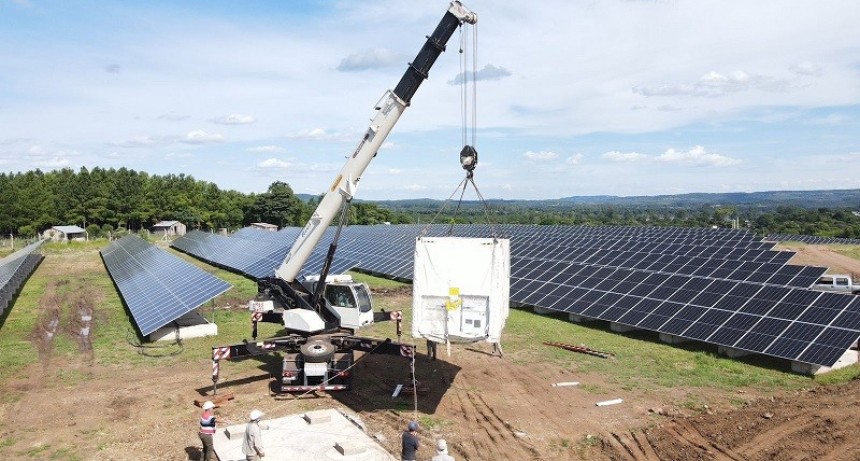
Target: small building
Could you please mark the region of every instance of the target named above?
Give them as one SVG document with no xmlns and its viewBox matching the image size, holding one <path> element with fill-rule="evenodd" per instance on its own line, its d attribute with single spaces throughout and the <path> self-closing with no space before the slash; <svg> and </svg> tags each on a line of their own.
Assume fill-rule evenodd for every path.
<svg viewBox="0 0 860 461">
<path fill-rule="evenodd" d="M 85 229 L 78 226 L 71 225 L 69 226 L 54 226 L 42 233 L 42 238 L 51 240 L 55 242 L 82 241 L 88 240 L 88 234 Z"/>
<path fill-rule="evenodd" d="M 151 231 L 153 234 L 165 237 L 182 236 L 186 234 L 186 225 L 178 221 L 162 221 L 157 223 L 153 226 Z"/>
<path fill-rule="evenodd" d="M 257 223 L 252 223 L 251 222 L 250 227 L 264 230 L 274 232 L 278 231 L 278 226 L 276 225 L 265 223 L 259 222 Z"/>
</svg>

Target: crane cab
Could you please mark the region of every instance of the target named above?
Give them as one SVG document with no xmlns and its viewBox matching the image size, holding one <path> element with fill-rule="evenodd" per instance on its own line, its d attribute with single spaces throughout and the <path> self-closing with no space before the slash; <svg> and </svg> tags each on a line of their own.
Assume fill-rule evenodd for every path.
<svg viewBox="0 0 860 461">
<path fill-rule="evenodd" d="M 374 317 L 372 309 L 372 297 L 367 283 L 354 281 L 350 275 L 331 275 L 326 278 L 326 285 L 324 295 L 327 308 L 340 319 L 340 327 L 350 329 L 359 329 L 373 324 Z M 311 284 L 311 292 L 315 291 L 320 276 L 308 276 L 305 280 Z"/>
</svg>

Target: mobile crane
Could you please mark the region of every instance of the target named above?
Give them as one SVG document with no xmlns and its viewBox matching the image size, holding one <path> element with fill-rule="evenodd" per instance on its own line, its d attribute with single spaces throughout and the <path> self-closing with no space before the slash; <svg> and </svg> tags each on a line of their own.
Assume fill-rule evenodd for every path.
<svg viewBox="0 0 860 461">
<path fill-rule="evenodd" d="M 339 276 L 329 276 L 329 272 L 349 207 L 361 176 L 407 107 L 418 88 L 456 30 L 465 23 L 477 24 L 477 16 L 458 1 L 452 1 L 440 22 L 409 66 L 394 90 L 387 90 L 375 106 L 376 114 L 367 130 L 300 233 L 284 261 L 272 276 L 258 280 L 258 297 L 248 304 L 252 313 L 253 341 L 213 348 L 213 385 L 217 391 L 220 360 L 236 360 L 277 352 L 283 352 L 283 362 L 280 384 L 280 392 L 349 390 L 351 383 L 351 369 L 356 351 L 408 356 L 414 355 L 414 348 L 410 345 L 355 335 L 357 330 L 382 320 L 396 320 L 399 337 L 402 317 L 400 312 L 372 312 L 368 285 Z M 339 222 L 319 275 L 299 280 L 300 271 L 330 224 L 339 215 Z M 284 324 L 286 335 L 256 341 L 258 321 Z M 471 156 L 464 165 L 473 168 L 478 154 L 467 145 L 463 151 Z"/>
</svg>

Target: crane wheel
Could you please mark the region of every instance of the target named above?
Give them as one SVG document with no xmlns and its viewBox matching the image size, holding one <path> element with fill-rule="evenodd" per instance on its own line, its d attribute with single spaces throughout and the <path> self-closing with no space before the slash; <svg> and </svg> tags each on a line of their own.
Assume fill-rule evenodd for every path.
<svg viewBox="0 0 860 461">
<path fill-rule="evenodd" d="M 312 363 L 328 362 L 334 355 L 336 348 L 332 343 L 326 340 L 318 339 L 311 339 L 300 347 L 300 351 L 305 361 Z"/>
</svg>

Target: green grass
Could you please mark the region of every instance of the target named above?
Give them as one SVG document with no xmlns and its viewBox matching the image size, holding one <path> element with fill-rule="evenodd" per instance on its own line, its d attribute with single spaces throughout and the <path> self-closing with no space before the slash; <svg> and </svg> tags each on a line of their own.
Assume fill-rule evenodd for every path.
<svg viewBox="0 0 860 461">
<path fill-rule="evenodd" d="M 835 252 L 855 259 L 860 259 L 860 245 L 832 245 L 828 247 Z"/>
<path fill-rule="evenodd" d="M 583 391 L 598 394 L 613 387 L 647 393 L 657 393 L 685 387 L 730 391 L 749 389 L 763 392 L 845 382 L 860 375 L 860 367 L 853 366 L 813 378 L 791 373 L 785 362 L 759 357 L 738 360 L 719 356 L 713 348 L 697 343 L 670 345 L 661 343 L 653 333 L 635 333 L 621 334 L 609 331 L 604 322 L 574 324 L 559 315 L 537 315 L 528 310 L 512 308 L 502 341 L 506 359 L 518 364 L 548 363 L 583 376 L 602 376 L 605 383 L 598 386 L 582 385 Z M 51 280 L 68 279 L 68 284 L 58 287 L 58 293 L 69 295 L 86 288 L 94 292 L 95 318 L 92 340 L 95 362 L 104 365 L 129 365 L 137 367 L 159 367 L 198 363 L 211 359 L 211 347 L 232 344 L 251 337 L 250 317 L 245 305 L 256 293 L 256 283 L 239 275 L 210 266 L 184 254 L 167 250 L 232 284 L 232 289 L 214 300 L 214 316 L 219 328 L 219 336 L 184 340 L 182 353 L 174 356 L 152 357 L 140 354 L 138 349 L 130 344 L 139 341 L 130 318 L 97 252 L 107 241 L 45 245 L 46 259 L 25 285 L 14 305 L 6 311 L 0 331 L 0 376 L 25 380 L 28 366 L 39 362 L 38 353 L 31 339 L 42 309 L 41 302 Z M 353 272 L 355 279 L 368 283 L 375 295 L 376 308 L 404 311 L 403 341 L 412 342 L 410 285 Z M 594 349 L 615 353 L 614 359 L 604 359 L 543 345 L 544 341 L 584 344 Z M 76 340 L 61 331 L 54 343 L 54 357 L 73 359 L 80 356 Z M 48 380 L 55 386 L 70 387 L 91 377 L 87 373 L 63 370 Z M 394 323 L 383 322 L 361 332 L 365 336 L 394 337 Z M 229 376 L 259 372 L 259 360 L 230 364 Z M 279 334 L 280 325 L 260 324 L 258 337 L 263 338 Z M 213 318 L 212 304 L 208 303 L 198 310 L 207 318 Z M 149 352 L 158 356 L 177 350 L 176 345 Z M 14 392 L 3 396 L 3 402 L 15 401 Z M 62 273 L 66 267 L 76 268 L 71 275 Z M 690 401 L 689 405 L 700 405 L 706 402 Z"/>
<path fill-rule="evenodd" d="M 704 387 L 726 390 L 748 387 L 765 391 L 801 387 L 810 383 L 810 378 L 772 367 L 767 361 L 756 358 L 749 361 L 726 358 L 704 349 L 708 347 L 697 343 L 670 345 L 662 343 L 651 333 L 639 333 L 621 334 L 609 331 L 605 323 L 596 322 L 579 325 L 555 316 L 536 315 L 524 309 L 512 309 L 503 338 L 506 356 L 521 363 L 547 361 L 566 366 L 573 365 L 578 373 L 593 373 L 609 377 L 609 381 L 633 389 L 652 391 L 677 387 Z M 615 358 L 605 359 L 542 345 L 543 341 L 558 341 L 573 344 L 584 344 L 593 349 L 615 353 Z M 785 366 L 784 362 L 776 362 L 777 366 Z"/>
</svg>

